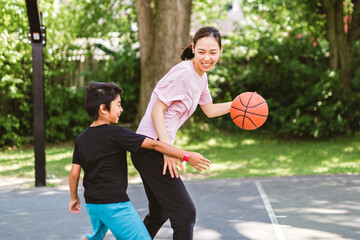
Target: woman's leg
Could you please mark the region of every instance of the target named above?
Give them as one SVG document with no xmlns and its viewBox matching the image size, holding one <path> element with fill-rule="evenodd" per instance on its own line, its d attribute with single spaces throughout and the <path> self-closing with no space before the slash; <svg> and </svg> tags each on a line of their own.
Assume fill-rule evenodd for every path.
<svg viewBox="0 0 360 240">
<path fill-rule="evenodd" d="M 196 215 L 196 209 L 181 179 L 179 178 L 171 178 L 169 172 L 162 176 L 163 160 L 163 155 L 153 150 L 141 149 L 132 154 L 132 160 L 135 166 L 140 173 L 143 180 L 144 186 L 149 202 L 149 213 L 145 218 L 144 222 L 151 236 L 154 237 L 168 217 L 174 232 L 173 237 L 174 240 L 189 240 L 193 239 L 193 231 Z"/>
<path fill-rule="evenodd" d="M 144 221 L 144 223 L 151 237 L 154 238 L 159 230 L 162 226 L 167 220 L 168 216 L 152 191 L 150 187 L 147 183 L 145 179 L 142 178 L 142 180 L 144 187 L 148 200 L 149 213 L 145 216 Z"/>
</svg>

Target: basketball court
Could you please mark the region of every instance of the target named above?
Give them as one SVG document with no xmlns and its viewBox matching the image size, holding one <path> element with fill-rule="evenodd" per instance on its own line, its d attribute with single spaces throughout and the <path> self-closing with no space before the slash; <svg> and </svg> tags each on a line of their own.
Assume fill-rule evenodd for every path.
<svg viewBox="0 0 360 240">
<path fill-rule="evenodd" d="M 276 240 L 351 239 L 360 239 L 360 175 L 330 175 L 328 176 L 271 177 L 267 178 L 248 178 L 186 181 L 185 183 L 197 208 L 197 219 L 194 240 Z M 2 240 L 19 239 L 53 240 L 58 239 L 82 239 L 85 233 L 90 230 L 90 225 L 84 204 L 82 206 L 81 213 L 77 215 L 71 214 L 68 210 L 69 195 L 67 186 L 61 186 L 54 188 L 44 188 L 18 189 L 4 188 L 0 189 L 0 235 Z M 130 184 L 128 191 L 130 198 L 142 218 L 147 213 L 147 203 L 142 184 Z M 159 232 L 156 240 L 171 240 L 172 232 L 168 221 Z M 110 231 L 105 239 L 115 239 Z"/>
</svg>

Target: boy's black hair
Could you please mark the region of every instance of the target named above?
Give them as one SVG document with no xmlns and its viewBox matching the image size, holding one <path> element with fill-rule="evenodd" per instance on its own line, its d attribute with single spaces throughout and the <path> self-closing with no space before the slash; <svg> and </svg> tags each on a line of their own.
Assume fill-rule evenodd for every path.
<svg viewBox="0 0 360 240">
<path fill-rule="evenodd" d="M 89 83 L 90 84 L 86 87 L 85 98 L 85 108 L 88 114 L 94 121 L 98 119 L 98 111 L 101 104 L 105 104 L 105 109 L 109 111 L 110 111 L 110 103 L 119 95 L 123 94 L 123 92 L 122 88 L 117 85 L 118 84 L 112 82 L 108 83 L 95 82 L 93 81 Z"/>
</svg>

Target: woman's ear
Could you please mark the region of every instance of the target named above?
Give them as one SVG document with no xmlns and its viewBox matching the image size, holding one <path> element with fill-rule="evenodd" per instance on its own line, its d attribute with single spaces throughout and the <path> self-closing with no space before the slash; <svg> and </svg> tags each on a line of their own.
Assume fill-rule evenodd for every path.
<svg viewBox="0 0 360 240">
<path fill-rule="evenodd" d="M 191 44 L 192 52 L 194 55 L 195 53 L 194 43 Z"/>
</svg>

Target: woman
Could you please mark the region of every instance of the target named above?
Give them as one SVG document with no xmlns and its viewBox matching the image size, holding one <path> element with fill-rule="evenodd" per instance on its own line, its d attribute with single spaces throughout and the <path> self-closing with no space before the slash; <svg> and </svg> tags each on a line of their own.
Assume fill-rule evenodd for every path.
<svg viewBox="0 0 360 240">
<path fill-rule="evenodd" d="M 196 32 L 193 42 L 184 49 L 181 55 L 182 62 L 173 67 L 157 84 L 153 92 L 145 114 L 140 122 L 137 133 L 171 144 L 175 141 L 176 132 L 181 126 L 193 113 L 199 104 L 207 117 L 214 117 L 224 115 L 230 111 L 231 102 L 217 104 L 213 104 L 208 85 L 206 72 L 210 71 L 217 63 L 222 49 L 220 32 L 214 27 L 203 27 Z M 196 210 L 192 201 L 182 181 L 177 175 L 176 164 L 184 171 L 178 159 L 173 158 L 151 150 L 141 149 L 131 155 L 133 164 L 140 173 L 149 203 L 149 213 L 143 221 L 153 239 L 165 221 L 169 218 L 174 232 L 173 239 L 180 240 L 193 239 L 193 230 L 195 222 Z M 208 166 L 208 162 L 188 162 L 200 171 Z M 168 167 L 169 171 L 165 172 Z"/>
</svg>

